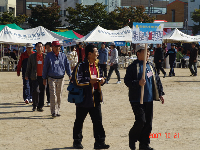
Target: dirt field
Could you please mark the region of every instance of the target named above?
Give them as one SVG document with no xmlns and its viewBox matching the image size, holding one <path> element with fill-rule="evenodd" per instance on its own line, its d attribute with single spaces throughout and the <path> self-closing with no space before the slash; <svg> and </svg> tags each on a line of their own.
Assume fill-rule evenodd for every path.
<svg viewBox="0 0 200 150">
<path fill-rule="evenodd" d="M 72 146 L 73 141 L 72 136 L 73 125 L 75 118 L 75 105 L 67 102 L 67 92 L 66 90 L 68 82 L 66 76 L 65 79 L 64 92 L 63 92 L 61 108 L 61 117 L 54 118 L 53 120 L 50 114 L 50 108 L 46 106 L 46 97 L 45 102 L 44 112 L 32 112 L 32 104 L 24 104 L 22 96 L 22 81 L 21 77 L 17 77 L 16 72 L 0 72 L 0 150 L 46 150 L 73 149 Z M 162 105 L 160 102 L 154 102 L 154 111 L 153 128 L 152 133 L 158 133 L 158 138 L 152 138 L 150 146 L 158 150 L 200 150 L 200 100 L 199 96 L 200 90 L 200 74 L 196 77 L 190 77 L 189 69 L 179 69 L 175 69 L 176 77 L 171 77 L 161 78 L 163 85 L 165 94 L 165 104 Z M 117 80 L 115 73 L 113 73 L 110 83 L 103 86 L 104 104 L 102 104 L 103 124 L 107 136 L 106 143 L 111 145 L 110 150 L 129 150 L 128 143 L 128 133 L 134 122 L 134 115 L 128 100 L 128 89 L 123 82 L 123 78 L 125 74 L 125 70 L 120 70 L 122 80 L 122 84 L 115 84 Z M 84 149 L 89 150 L 93 149 L 94 140 L 91 119 L 88 115 L 84 123 L 83 132 L 83 143 Z M 139 143 L 136 144 L 138 150 L 139 144 Z M 165 70 L 169 73 L 169 68 Z M 200 72 L 199 67 L 197 72 Z"/>
</svg>

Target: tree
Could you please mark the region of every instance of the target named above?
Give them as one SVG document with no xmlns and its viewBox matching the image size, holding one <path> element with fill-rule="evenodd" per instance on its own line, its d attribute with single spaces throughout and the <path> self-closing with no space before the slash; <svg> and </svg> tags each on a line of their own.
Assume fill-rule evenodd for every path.
<svg viewBox="0 0 200 150">
<path fill-rule="evenodd" d="M 25 20 L 29 17 L 25 15 L 25 14 L 14 17 L 13 13 L 11 12 L 4 12 L 0 18 L 0 24 L 7 25 L 5 24 L 10 24 L 14 23 L 18 25 L 19 27 L 24 21 L 25 23 Z"/>
<path fill-rule="evenodd" d="M 101 3 L 95 3 L 94 5 L 88 6 L 84 6 L 81 4 L 76 4 L 75 8 L 70 7 L 66 9 L 68 13 L 66 21 L 70 24 L 70 25 L 69 29 L 78 30 L 79 33 L 85 35 L 95 28 L 98 25 L 106 29 L 112 30 L 116 30 L 128 25 L 128 26 L 132 27 L 134 21 L 135 22 L 152 23 L 155 19 L 154 17 L 150 17 L 149 15 L 145 13 L 145 9 L 144 6 L 138 6 L 134 7 L 132 6 L 128 8 L 122 8 L 118 7 L 113 11 L 109 13 L 104 9 L 108 6 Z"/>
<path fill-rule="evenodd" d="M 152 23 L 155 19 L 154 17 L 150 17 L 149 15 L 145 13 L 145 9 L 144 6 L 135 6 L 137 7 L 132 6 L 127 8 L 122 8 L 118 7 L 113 11 L 109 13 L 109 17 L 108 21 L 110 21 L 106 23 L 107 25 L 107 29 L 111 29 L 115 30 L 121 28 L 125 26 L 129 26 L 132 27 L 134 21 L 135 22 Z"/>
<path fill-rule="evenodd" d="M 193 28 L 192 26 L 193 29 L 192 31 L 193 35 L 197 34 L 199 30 L 200 32 L 200 9 L 195 9 L 195 10 L 192 16 L 191 17 L 193 21 L 197 23 L 198 24 L 194 24 Z"/>
<path fill-rule="evenodd" d="M 108 14 L 106 10 L 104 9 L 108 6 L 101 4 L 103 3 L 96 3 L 93 5 L 88 5 L 84 6 L 81 4 L 79 4 L 77 3 L 75 8 L 69 7 L 66 10 L 68 13 L 66 17 L 66 20 L 69 24 L 69 29 L 72 29 L 77 31 L 81 34 L 85 35 L 90 31 L 92 30 L 98 25 L 102 26 L 104 23 L 105 18 L 107 18 Z"/>
<path fill-rule="evenodd" d="M 56 31 L 56 27 L 62 26 L 61 25 L 61 21 L 59 21 L 61 15 L 59 15 L 60 10 L 60 6 L 57 5 L 57 3 L 52 3 L 51 5 L 47 7 L 44 5 L 45 6 L 37 5 L 36 7 L 32 7 L 30 4 L 29 8 L 31 9 L 31 17 L 28 18 L 28 22 L 32 28 L 33 27 L 42 26 L 52 31 Z"/>
</svg>

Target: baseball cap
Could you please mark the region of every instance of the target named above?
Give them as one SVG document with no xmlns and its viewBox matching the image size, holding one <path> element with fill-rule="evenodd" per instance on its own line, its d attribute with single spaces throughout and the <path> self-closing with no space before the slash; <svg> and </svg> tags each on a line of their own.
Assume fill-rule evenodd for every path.
<svg viewBox="0 0 200 150">
<path fill-rule="evenodd" d="M 27 49 L 28 47 L 32 47 L 33 48 L 34 47 L 32 43 L 27 43 L 26 45 Z"/>
<path fill-rule="evenodd" d="M 171 45 L 172 46 L 176 46 L 173 42 Z"/>
<path fill-rule="evenodd" d="M 52 44 L 52 46 L 60 46 L 60 45 L 59 41 L 53 41 Z"/>
<path fill-rule="evenodd" d="M 116 43 L 112 42 L 111 41 L 110 46 L 115 46 L 115 44 Z"/>
<path fill-rule="evenodd" d="M 135 52 L 136 52 L 142 49 L 145 49 L 145 44 L 139 44 L 136 48 Z"/>
</svg>

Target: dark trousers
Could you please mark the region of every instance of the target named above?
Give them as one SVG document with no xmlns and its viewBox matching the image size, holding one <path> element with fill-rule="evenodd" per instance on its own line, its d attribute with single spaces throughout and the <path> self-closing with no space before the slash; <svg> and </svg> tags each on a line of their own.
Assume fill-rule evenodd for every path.
<svg viewBox="0 0 200 150">
<path fill-rule="evenodd" d="M 159 76 L 160 72 L 160 70 L 163 74 L 167 74 L 166 73 L 164 70 L 164 69 L 162 65 L 164 63 L 160 62 L 159 63 L 155 63 L 156 69 Z"/>
<path fill-rule="evenodd" d="M 88 113 L 89 113 L 90 116 L 93 124 L 93 132 L 95 140 L 95 142 L 104 142 L 105 140 L 105 132 L 102 123 L 102 119 L 101 106 L 100 102 L 96 102 L 95 105 L 95 107 L 88 108 L 84 107 L 76 107 L 76 118 L 74 123 L 73 134 L 73 138 L 76 142 L 77 141 L 81 142 L 83 137 L 82 133 L 83 123 Z M 94 96 L 95 98 L 95 95 Z"/>
<path fill-rule="evenodd" d="M 30 79 L 28 80 L 25 79 L 25 75 L 22 75 L 23 83 L 23 96 L 24 102 L 27 98 L 28 100 L 32 99 L 32 83 Z"/>
<path fill-rule="evenodd" d="M 185 68 L 186 66 L 185 67 L 186 63 L 185 59 L 181 59 L 181 62 L 182 68 Z"/>
<path fill-rule="evenodd" d="M 33 108 L 42 108 L 44 105 L 44 94 L 45 86 L 43 84 L 43 80 L 42 76 L 37 76 L 37 79 L 36 80 L 32 80 L 32 85 L 33 91 L 32 96 L 33 94 L 32 98 L 33 102 Z M 38 92 L 38 88 L 39 86 L 39 90 Z"/>
<path fill-rule="evenodd" d="M 197 75 L 197 63 L 195 62 L 189 62 L 189 67 L 190 71 L 193 75 Z M 194 69 L 193 70 L 193 68 L 194 68 Z"/>
<path fill-rule="evenodd" d="M 109 81 L 112 74 L 115 69 L 116 76 L 117 74 L 118 81 L 120 81 L 120 74 L 118 68 L 118 64 L 112 64 L 114 65 L 110 66 L 110 68 L 107 79 Z"/>
<path fill-rule="evenodd" d="M 169 75 L 175 75 L 174 71 L 175 65 L 175 63 L 170 63 L 170 70 Z"/>
<path fill-rule="evenodd" d="M 100 64 L 100 67 L 103 71 L 103 76 L 107 78 L 107 64 Z"/>
<path fill-rule="evenodd" d="M 146 145 L 150 144 L 150 140 L 149 136 L 151 132 L 152 128 L 153 110 L 153 102 L 145 102 L 142 104 L 138 103 L 131 103 L 132 109 L 134 113 L 135 117 L 135 121 L 133 127 L 130 129 L 129 134 L 129 146 L 131 149 L 135 149 L 135 142 L 139 141 L 141 145 Z"/>
<path fill-rule="evenodd" d="M 50 97 L 49 86 L 48 81 L 47 79 L 47 82 L 46 86 L 47 84 L 46 90 L 47 102 L 48 103 L 50 103 Z"/>
</svg>

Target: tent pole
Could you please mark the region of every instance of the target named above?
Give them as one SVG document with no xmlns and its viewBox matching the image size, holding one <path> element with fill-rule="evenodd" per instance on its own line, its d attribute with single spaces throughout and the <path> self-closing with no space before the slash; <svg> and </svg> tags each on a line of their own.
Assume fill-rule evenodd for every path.
<svg viewBox="0 0 200 150">
<path fill-rule="evenodd" d="M 3 45 L 3 57 L 4 55 L 4 43 Z"/>
<path fill-rule="evenodd" d="M 18 46 L 18 53 L 17 62 L 19 59 L 19 43 Z"/>
<path fill-rule="evenodd" d="M 3 51 L 2 44 L 1 45 L 1 59 L 2 57 Z"/>
</svg>

